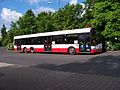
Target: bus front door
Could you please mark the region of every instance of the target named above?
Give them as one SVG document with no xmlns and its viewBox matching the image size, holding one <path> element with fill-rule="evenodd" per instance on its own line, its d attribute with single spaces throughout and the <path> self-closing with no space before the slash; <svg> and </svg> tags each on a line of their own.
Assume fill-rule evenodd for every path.
<svg viewBox="0 0 120 90">
<path fill-rule="evenodd" d="M 91 48 L 90 37 L 90 33 L 83 33 L 85 34 L 80 34 L 78 40 L 79 38 L 79 52 L 90 52 Z"/>
<path fill-rule="evenodd" d="M 52 37 L 48 36 L 49 37 L 44 37 L 44 49 L 45 53 L 47 51 L 52 51 Z"/>
</svg>

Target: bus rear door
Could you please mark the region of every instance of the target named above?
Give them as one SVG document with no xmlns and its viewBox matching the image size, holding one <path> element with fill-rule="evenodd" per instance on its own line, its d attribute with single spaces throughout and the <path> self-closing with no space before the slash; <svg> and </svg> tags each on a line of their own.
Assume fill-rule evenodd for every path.
<svg viewBox="0 0 120 90">
<path fill-rule="evenodd" d="M 50 36 L 46 36 L 48 37 L 44 37 L 44 50 L 45 52 L 53 50 L 52 49 L 52 37 Z"/>
</svg>

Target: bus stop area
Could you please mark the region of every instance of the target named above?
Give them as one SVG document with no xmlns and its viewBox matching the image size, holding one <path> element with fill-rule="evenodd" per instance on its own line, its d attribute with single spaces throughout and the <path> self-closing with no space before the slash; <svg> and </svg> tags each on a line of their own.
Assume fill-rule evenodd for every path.
<svg viewBox="0 0 120 90">
<path fill-rule="evenodd" d="M 60 55 L 62 60 L 62 56 L 69 56 L 70 58 L 75 57 L 81 57 L 87 60 L 77 60 L 73 62 L 64 64 L 58 62 L 57 64 L 47 63 L 40 63 L 36 65 L 29 65 L 31 66 L 16 64 L 12 65 L 11 63 L 10 66 L 2 67 L 0 69 L 0 90 L 120 90 L 120 51 L 115 51 L 113 52 L 111 51 L 100 54 L 94 55 Z M 34 55 L 38 56 L 35 54 L 31 54 L 27 56 L 31 57 L 30 56 L 30 55 L 33 57 Z M 53 56 L 53 54 L 49 54 L 52 56 Z M 57 56 L 59 57 L 58 53 Z M 8 65 L 10 65 L 9 64 L 5 63 Z M 44 54 L 41 55 L 44 56 Z M 22 56 L 24 55 L 23 53 Z"/>
</svg>

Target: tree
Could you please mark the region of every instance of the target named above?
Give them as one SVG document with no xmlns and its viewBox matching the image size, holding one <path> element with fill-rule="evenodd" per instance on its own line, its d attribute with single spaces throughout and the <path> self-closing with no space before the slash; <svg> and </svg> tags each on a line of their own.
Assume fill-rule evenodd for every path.
<svg viewBox="0 0 120 90">
<path fill-rule="evenodd" d="M 17 22 L 18 27 L 21 31 L 22 30 L 21 34 L 29 34 L 36 33 L 37 28 L 36 25 L 36 19 L 34 14 L 32 10 L 31 9 L 29 10 L 20 18 L 19 19 Z"/>
<path fill-rule="evenodd" d="M 94 5 L 94 18 L 92 22 L 93 22 L 93 26 L 99 30 L 99 32 L 101 32 L 103 36 L 104 36 L 106 41 L 108 41 L 112 43 L 112 45 L 115 45 L 116 43 L 116 38 L 119 38 L 120 36 L 120 1 L 118 0 L 105 0 L 107 1 L 101 0 L 103 1 L 96 2 Z"/>
<path fill-rule="evenodd" d="M 52 13 L 50 12 L 42 12 L 39 14 L 38 15 L 36 18 L 37 30 L 37 32 L 45 32 L 54 31 L 55 29 L 54 25 L 53 27 Z"/>
<path fill-rule="evenodd" d="M 11 28 L 10 29 L 7 33 L 7 37 L 8 43 L 12 43 L 13 41 L 13 37 L 16 35 L 21 35 L 21 34 L 17 26 L 17 23 L 13 22 L 11 22 Z"/>
<path fill-rule="evenodd" d="M 70 5 L 68 4 L 60 10 L 60 15 L 58 20 L 58 15 L 56 11 L 53 15 L 52 21 L 53 19 L 53 24 L 56 28 L 58 30 L 75 29 L 80 28 L 85 26 L 83 24 L 82 26 L 83 18 L 81 15 L 81 14 L 83 11 L 82 6 L 80 4 L 74 5 Z"/>
<path fill-rule="evenodd" d="M 2 42 L 2 45 L 5 46 L 6 44 L 6 42 L 5 41 L 7 36 L 6 27 L 4 24 L 1 29 Z"/>
<path fill-rule="evenodd" d="M 90 24 L 91 26 L 91 19 L 93 18 L 92 15 L 94 13 L 90 13 L 93 12 L 87 7 L 87 3 L 86 6 L 86 8 L 83 8 L 81 4 L 73 5 L 71 5 L 67 4 L 66 6 L 60 9 L 60 10 L 53 13 L 51 12 L 43 12 L 39 13 L 36 17 L 30 8 L 30 10 L 26 10 L 28 11 L 21 17 L 19 19 L 17 22 L 11 22 L 11 27 L 7 34 L 7 38 L 9 38 L 8 42 L 12 42 L 14 36 L 17 35 L 33 34 L 34 33 L 46 32 L 62 30 L 73 29 L 83 28 L 87 26 L 87 28 Z M 84 12 L 86 13 L 83 13 Z"/>
<path fill-rule="evenodd" d="M 6 26 L 4 24 L 2 28 L 1 29 L 1 33 L 2 39 L 3 41 L 7 33 L 6 30 Z"/>
</svg>

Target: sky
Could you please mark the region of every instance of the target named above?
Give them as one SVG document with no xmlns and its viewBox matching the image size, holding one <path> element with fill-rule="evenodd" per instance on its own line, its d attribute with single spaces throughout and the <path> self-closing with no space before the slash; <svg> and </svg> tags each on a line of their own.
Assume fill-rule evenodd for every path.
<svg viewBox="0 0 120 90">
<path fill-rule="evenodd" d="M 29 9 L 32 9 L 35 14 L 36 15 L 41 12 L 46 11 L 46 12 L 49 11 L 54 12 L 58 10 L 58 0 L 0 0 L 0 29 L 4 23 L 5 24 L 7 28 L 7 31 L 10 27 L 10 23 L 11 21 L 15 22 L 20 18 L 18 17 L 23 17 L 21 16 L 25 14 L 24 13 Z M 69 3 L 70 4 L 75 4 L 80 3 L 86 1 L 84 0 L 60 0 L 60 6 L 61 8 L 65 6 L 65 5 Z"/>
</svg>

